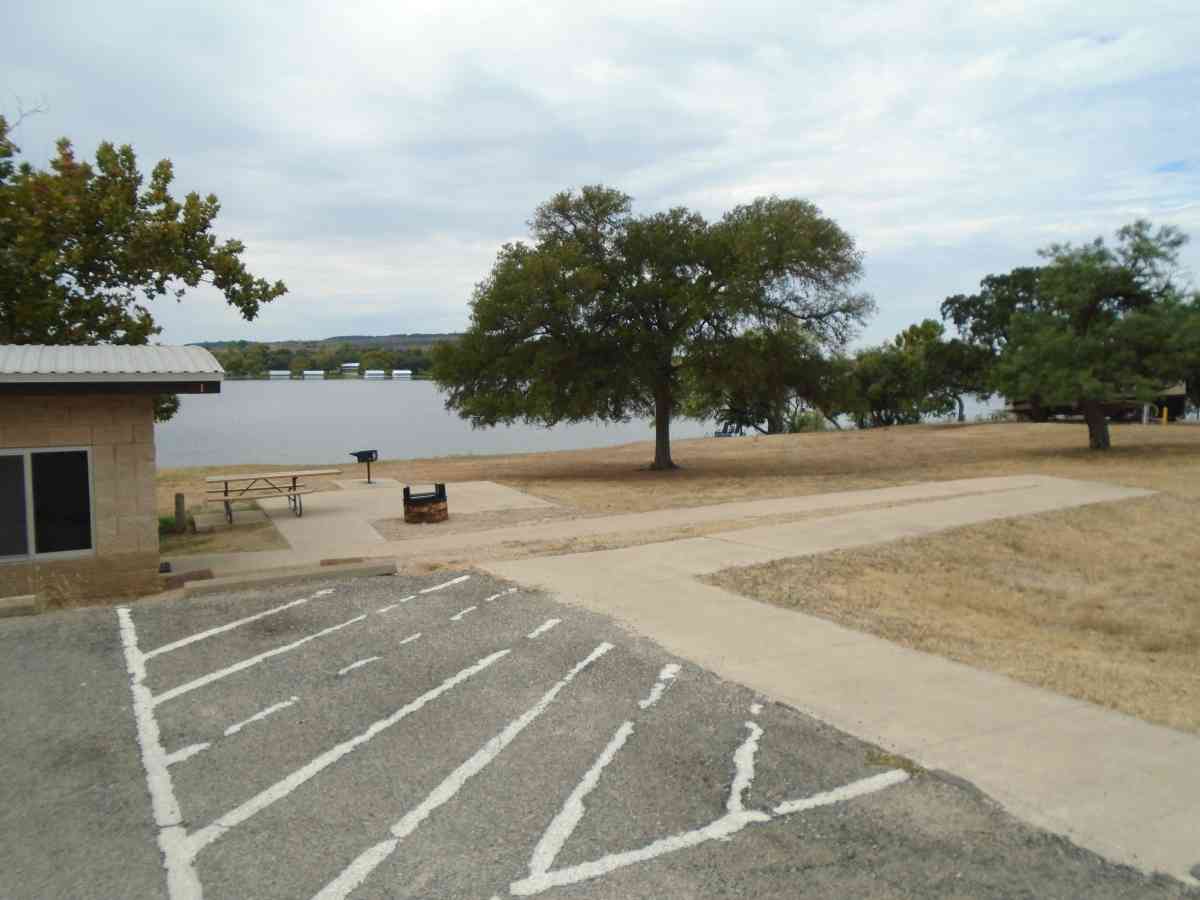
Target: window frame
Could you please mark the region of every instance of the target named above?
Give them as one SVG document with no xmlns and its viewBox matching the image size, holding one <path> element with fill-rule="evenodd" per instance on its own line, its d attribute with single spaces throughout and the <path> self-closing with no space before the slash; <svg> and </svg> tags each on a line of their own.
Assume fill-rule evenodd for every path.
<svg viewBox="0 0 1200 900">
<path fill-rule="evenodd" d="M 23 469 L 25 496 L 25 517 L 27 548 L 26 554 L 0 556 L 0 565 L 25 563 L 44 560 L 48 561 L 85 558 L 96 555 L 96 516 L 94 474 L 92 446 L 57 446 L 56 447 L 0 448 L 0 456 L 17 456 L 23 459 Z M 84 452 L 86 457 L 89 510 L 89 534 L 91 547 L 85 549 L 64 551 L 38 552 L 35 519 L 36 506 L 33 489 L 33 475 L 32 454 L 54 452 Z"/>
</svg>

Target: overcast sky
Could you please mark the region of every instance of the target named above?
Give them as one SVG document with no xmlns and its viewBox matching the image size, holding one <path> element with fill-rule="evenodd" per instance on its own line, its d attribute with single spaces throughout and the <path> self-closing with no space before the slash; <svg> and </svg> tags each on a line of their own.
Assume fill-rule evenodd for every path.
<svg viewBox="0 0 1200 900">
<path fill-rule="evenodd" d="M 101 139 L 133 144 L 146 171 L 161 156 L 174 160 L 179 191 L 215 192 L 223 203 L 217 232 L 244 240 L 250 270 L 291 290 L 247 324 L 210 293 L 155 304 L 165 341 L 310 338 L 336 334 L 450 331 L 466 326 L 471 287 L 486 274 L 501 242 L 522 237 L 534 207 L 562 188 L 601 181 L 633 195 L 638 213 L 685 204 L 714 219 L 734 205 L 769 193 L 810 199 L 852 234 L 865 254 L 865 287 L 880 306 L 863 339 L 876 342 L 937 311 L 945 295 L 974 290 L 984 275 L 1036 262 L 1035 249 L 1053 241 L 1088 239 L 1138 217 L 1179 225 L 1194 236 L 1185 261 L 1200 274 L 1200 3 L 1119 0 L 952 2 L 690 4 L 649 0 L 528 4 L 480 2 L 280 3 L 58 3 L 7 3 L 0 112 L 44 104 L 15 134 L 27 158 L 42 164 L 64 134 L 88 157 Z"/>
</svg>

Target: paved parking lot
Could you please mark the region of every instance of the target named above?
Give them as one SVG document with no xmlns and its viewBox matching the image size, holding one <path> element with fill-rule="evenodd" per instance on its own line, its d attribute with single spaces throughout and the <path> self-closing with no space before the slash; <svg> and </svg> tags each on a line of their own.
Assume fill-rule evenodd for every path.
<svg viewBox="0 0 1200 900">
<path fill-rule="evenodd" d="M 356 897 L 638 897 L 1187 896 L 1184 886 L 1116 866 L 1014 820 L 967 785 L 916 769 L 811 719 L 717 678 L 600 617 L 474 573 L 451 573 L 423 578 L 396 577 L 316 583 L 120 609 L 93 609 L 0 623 L 0 719 L 5 723 L 0 772 L 0 894 L 6 897 Z"/>
</svg>

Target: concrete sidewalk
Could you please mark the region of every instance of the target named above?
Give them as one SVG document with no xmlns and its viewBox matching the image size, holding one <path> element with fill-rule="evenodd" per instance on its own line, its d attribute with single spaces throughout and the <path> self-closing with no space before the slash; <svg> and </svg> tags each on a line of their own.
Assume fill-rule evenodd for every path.
<svg viewBox="0 0 1200 900">
<path fill-rule="evenodd" d="M 1019 515 L 1138 495 L 1143 492 L 1043 476 L 1006 476 L 921 483 L 885 488 L 767 499 L 532 523 L 474 532 L 440 534 L 435 526 L 426 526 L 431 536 L 387 542 L 368 524 L 373 520 L 395 516 L 399 492 L 388 489 L 328 492 L 309 495 L 302 519 L 293 517 L 283 501 L 262 501 L 291 548 L 286 550 L 182 556 L 171 559 L 177 572 L 208 568 L 219 574 L 315 563 L 328 558 L 368 557 L 394 559 L 398 561 L 469 560 L 481 550 L 513 542 L 532 543 L 669 530 L 707 524 L 788 515 L 834 514 L 887 504 L 931 505 L 950 498 L 968 498 L 968 511 L 989 495 L 994 495 L 978 517 L 968 516 L 946 521 L 942 528 L 1007 515 Z M 547 502 L 495 484 L 477 482 L 448 485 L 451 516 L 489 509 L 551 507 Z M 848 523 L 855 532 L 871 536 L 867 543 L 923 532 L 942 519 L 937 512 L 911 519 L 907 516 L 878 519 L 877 511 Z M 896 522 L 901 526 L 899 532 L 890 533 Z"/>
<path fill-rule="evenodd" d="M 1012 515 L 1144 495 L 1146 491 L 1042 478 L 1036 490 L 1020 490 L 846 514 L 799 523 L 747 529 L 692 539 L 601 552 L 485 564 L 488 572 L 557 593 L 563 599 L 615 617 L 674 652 L 729 678 L 935 769 L 946 770 L 971 781 L 1017 815 L 1114 860 L 1197 883 L 1189 872 L 1200 862 L 1200 739 L 898 645 L 807 615 L 770 606 L 697 582 L 694 577 L 728 567 L 869 544 Z"/>
</svg>

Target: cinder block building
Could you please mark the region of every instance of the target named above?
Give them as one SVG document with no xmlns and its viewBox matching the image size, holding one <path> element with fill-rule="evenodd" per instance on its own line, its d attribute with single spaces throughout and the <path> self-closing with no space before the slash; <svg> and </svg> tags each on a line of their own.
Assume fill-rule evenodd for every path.
<svg viewBox="0 0 1200 900">
<path fill-rule="evenodd" d="M 56 346 L 0 345 L 0 599 L 32 594 L 40 607 L 153 592 L 158 586 L 159 545 L 155 487 L 154 396 L 160 394 L 219 393 L 223 371 L 209 351 L 195 347 Z"/>
</svg>

